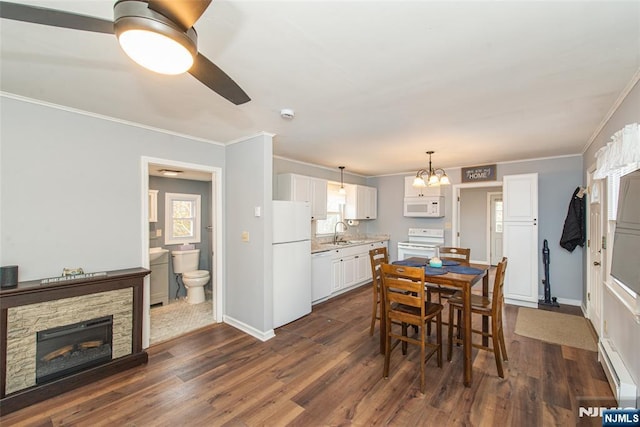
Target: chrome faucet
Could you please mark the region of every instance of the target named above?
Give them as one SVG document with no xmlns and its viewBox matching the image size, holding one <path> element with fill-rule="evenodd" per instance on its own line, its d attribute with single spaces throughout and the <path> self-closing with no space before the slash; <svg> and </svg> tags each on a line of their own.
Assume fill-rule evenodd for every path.
<svg viewBox="0 0 640 427">
<path fill-rule="evenodd" d="M 345 222 L 341 221 L 338 221 L 335 226 L 334 229 L 333 245 L 337 244 L 338 239 L 337 236 L 338 231 L 337 231 L 339 223 L 340 225 L 341 223 L 344 227 L 343 233 L 344 232 L 346 232 L 348 228 L 348 226 Z"/>
</svg>

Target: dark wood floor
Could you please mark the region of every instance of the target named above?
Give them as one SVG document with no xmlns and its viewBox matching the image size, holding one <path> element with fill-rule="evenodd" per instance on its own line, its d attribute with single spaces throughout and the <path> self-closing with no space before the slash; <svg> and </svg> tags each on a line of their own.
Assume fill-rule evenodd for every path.
<svg viewBox="0 0 640 427">
<path fill-rule="evenodd" d="M 390 378 L 382 379 L 383 356 L 379 354 L 377 327 L 374 337 L 368 336 L 371 291 L 367 286 L 315 307 L 311 315 L 276 330 L 276 338 L 263 343 L 224 324 L 215 325 L 149 348 L 150 363 L 2 417 L 0 425 L 52 426 L 56 425 L 165 426 L 333 426 L 337 425 L 448 426 L 497 426 L 601 425 L 601 419 L 578 418 L 579 406 L 614 405 L 612 395 L 595 352 L 551 344 L 513 334 L 517 307 L 506 306 L 506 338 L 509 360 L 506 364 L 505 379 L 498 378 L 492 354 L 474 349 L 473 386 L 466 389 L 462 383 L 462 348 L 454 348 L 453 361 L 438 369 L 434 357 L 427 364 L 427 394 L 420 395 L 416 349 L 410 348 L 405 358 L 397 348 L 392 358 Z"/>
</svg>

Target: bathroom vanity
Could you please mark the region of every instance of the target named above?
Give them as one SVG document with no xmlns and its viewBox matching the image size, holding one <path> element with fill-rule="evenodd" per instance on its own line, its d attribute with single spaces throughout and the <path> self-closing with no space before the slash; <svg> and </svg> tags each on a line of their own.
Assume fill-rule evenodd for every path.
<svg viewBox="0 0 640 427">
<path fill-rule="evenodd" d="M 161 249 L 155 252 L 151 249 L 150 253 L 150 268 L 151 272 L 150 277 L 150 305 L 161 304 L 165 307 L 168 303 L 169 284 L 168 280 L 169 270 L 169 251 L 165 249 Z"/>
</svg>

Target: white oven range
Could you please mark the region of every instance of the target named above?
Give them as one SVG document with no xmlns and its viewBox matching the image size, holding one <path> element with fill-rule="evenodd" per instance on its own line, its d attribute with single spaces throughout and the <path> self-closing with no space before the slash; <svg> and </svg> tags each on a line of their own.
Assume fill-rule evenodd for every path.
<svg viewBox="0 0 640 427">
<path fill-rule="evenodd" d="M 436 255 L 436 249 L 444 245 L 444 229 L 410 228 L 408 232 L 408 241 L 398 242 L 397 246 L 398 260 L 403 260 L 412 257 L 417 257 L 430 258 Z"/>
</svg>

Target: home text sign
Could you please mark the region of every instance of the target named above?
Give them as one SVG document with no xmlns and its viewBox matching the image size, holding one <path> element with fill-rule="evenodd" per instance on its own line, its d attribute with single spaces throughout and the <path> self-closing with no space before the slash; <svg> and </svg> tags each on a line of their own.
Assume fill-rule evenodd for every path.
<svg viewBox="0 0 640 427">
<path fill-rule="evenodd" d="M 461 182 L 464 183 L 474 182 L 489 181 L 496 181 L 496 166 L 495 164 L 489 165 L 461 168 Z"/>
</svg>

